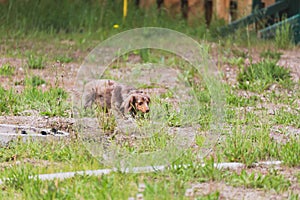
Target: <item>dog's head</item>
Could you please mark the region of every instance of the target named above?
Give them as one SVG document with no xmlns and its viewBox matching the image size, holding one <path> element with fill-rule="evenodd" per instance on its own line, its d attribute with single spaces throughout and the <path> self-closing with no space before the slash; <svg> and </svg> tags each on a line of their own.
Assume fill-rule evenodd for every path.
<svg viewBox="0 0 300 200">
<path fill-rule="evenodd" d="M 130 113 L 134 115 L 138 112 L 144 113 L 148 113 L 150 110 L 149 106 L 150 102 L 150 97 L 144 93 L 142 92 L 138 92 L 140 93 L 134 93 L 129 95 L 126 99 L 124 103 L 125 103 L 125 108 L 127 113 Z"/>
</svg>

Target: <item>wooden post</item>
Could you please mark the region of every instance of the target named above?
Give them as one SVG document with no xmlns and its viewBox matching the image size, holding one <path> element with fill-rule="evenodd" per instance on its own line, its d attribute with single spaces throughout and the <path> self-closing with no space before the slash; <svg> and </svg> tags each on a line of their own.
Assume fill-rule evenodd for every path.
<svg viewBox="0 0 300 200">
<path fill-rule="evenodd" d="M 188 0 L 188 19 L 189 23 L 193 24 L 196 21 L 205 22 L 204 20 L 206 11 L 205 8 L 205 0 Z"/>
<path fill-rule="evenodd" d="M 170 14 L 174 16 L 180 14 L 181 14 L 181 0 L 164 0 L 164 7 L 168 10 Z"/>
<path fill-rule="evenodd" d="M 230 10 L 230 0 L 213 0 L 214 13 L 216 14 L 217 18 L 223 19 L 226 21 L 224 22 L 229 22 Z"/>
<path fill-rule="evenodd" d="M 251 14 L 252 10 L 252 4 L 253 0 L 238 0 L 237 3 L 237 17 L 240 18 L 241 18 L 247 15 Z"/>
<path fill-rule="evenodd" d="M 156 0 L 139 0 L 139 7 L 143 9 L 147 9 L 151 7 L 152 6 L 156 6 Z"/>
</svg>

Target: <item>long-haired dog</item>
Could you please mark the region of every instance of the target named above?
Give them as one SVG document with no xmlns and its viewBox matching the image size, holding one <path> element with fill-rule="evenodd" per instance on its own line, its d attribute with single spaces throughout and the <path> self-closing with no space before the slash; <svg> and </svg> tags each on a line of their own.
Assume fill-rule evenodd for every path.
<svg viewBox="0 0 300 200">
<path fill-rule="evenodd" d="M 142 91 L 138 90 L 133 87 L 127 86 L 116 82 L 112 80 L 93 80 L 85 85 L 85 89 L 83 94 L 84 108 L 91 107 L 93 103 L 107 111 L 111 108 L 115 113 L 120 115 L 125 116 L 129 114 L 134 118 L 138 112 L 141 112 L 142 114 L 150 112 L 149 103 L 150 105 L 150 97 Z"/>
</svg>

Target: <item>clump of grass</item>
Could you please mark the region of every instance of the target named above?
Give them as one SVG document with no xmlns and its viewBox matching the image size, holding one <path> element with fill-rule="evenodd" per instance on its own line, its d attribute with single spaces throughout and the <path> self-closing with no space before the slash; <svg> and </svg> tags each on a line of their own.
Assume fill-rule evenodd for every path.
<svg viewBox="0 0 300 200">
<path fill-rule="evenodd" d="M 60 88 L 51 88 L 47 91 L 43 91 L 37 87 L 27 86 L 22 93 L 18 93 L 13 90 L 14 89 L 6 90 L 0 87 L 0 112 L 2 113 L 18 115 L 21 112 L 25 110 L 32 109 L 39 111 L 40 115 L 53 116 L 68 116 L 68 112 L 67 112 L 70 108 L 70 106 L 66 100 L 68 96 L 66 91 Z"/>
<path fill-rule="evenodd" d="M 20 100 L 18 96 L 12 89 L 6 90 L 0 86 L 0 113 L 13 114 L 17 114 L 19 110 L 18 108 L 20 104 Z"/>
<path fill-rule="evenodd" d="M 241 66 L 245 63 L 245 59 L 242 57 L 232 57 L 234 58 L 225 59 L 230 65 L 237 66 Z"/>
<path fill-rule="evenodd" d="M 292 46 L 293 44 L 293 36 L 291 26 L 288 22 L 283 22 L 283 24 L 276 29 L 275 42 L 277 48 L 286 49 Z"/>
<path fill-rule="evenodd" d="M 42 181 L 40 180 L 35 181 L 35 180 L 30 178 L 30 176 L 34 175 L 31 171 L 30 169 L 23 167 L 12 169 L 8 175 L 8 177 L 5 181 L 5 185 L 6 185 L 15 189 L 15 190 L 19 190 L 23 191 L 29 189 L 26 187 L 28 183 L 38 182 L 39 184 L 37 185 L 40 185 Z"/>
<path fill-rule="evenodd" d="M 44 61 L 45 61 L 43 57 L 41 56 L 34 56 L 33 54 L 29 54 L 27 58 L 27 64 L 30 69 L 43 69 L 45 68 Z"/>
<path fill-rule="evenodd" d="M 291 138 L 286 144 L 282 145 L 281 152 L 280 150 L 280 155 L 282 159 L 285 164 L 291 167 L 295 167 L 300 165 L 299 154 L 300 156 L 300 139 L 298 138 Z"/>
<path fill-rule="evenodd" d="M 264 58 L 268 60 L 272 59 L 273 60 L 278 61 L 280 58 L 282 54 L 282 53 L 277 51 L 273 51 L 269 49 L 268 50 L 261 52 L 260 55 L 261 58 Z"/>
<path fill-rule="evenodd" d="M 289 87 L 292 83 L 291 78 L 290 71 L 287 69 L 283 67 L 276 64 L 276 62 L 268 60 L 264 60 L 260 62 L 253 64 L 245 68 L 242 68 L 238 75 L 237 79 L 239 84 L 239 88 L 257 92 L 261 92 L 266 89 L 270 87 L 271 84 L 275 84 L 276 83 L 281 85 L 285 87 Z"/>
<path fill-rule="evenodd" d="M 46 81 L 38 76 L 33 76 L 30 78 L 26 78 L 25 81 L 25 85 L 28 86 L 36 87 L 46 83 Z"/>
<path fill-rule="evenodd" d="M 264 175 L 259 172 L 257 173 L 253 172 L 249 174 L 245 171 L 247 170 L 242 170 L 241 174 L 235 173 L 230 175 L 226 178 L 229 183 L 235 186 L 244 186 L 248 188 L 262 188 L 266 190 L 274 189 L 275 191 L 279 192 L 286 191 L 289 187 L 291 185 L 290 181 L 286 180 L 283 175 L 279 175 L 276 171 L 270 171 L 269 174 Z"/>
<path fill-rule="evenodd" d="M 77 141 L 61 141 L 47 142 L 41 143 L 41 141 L 27 141 L 25 142 L 21 140 L 19 141 L 17 140 L 12 142 L 6 147 L 0 149 L 0 162 L 7 162 L 15 159 L 20 160 L 27 158 L 34 159 L 46 160 L 50 161 L 61 162 L 65 161 L 78 164 L 81 161 L 85 161 L 92 158 L 88 151 L 84 148 L 83 144 Z M 80 155 L 81 157 L 77 156 Z"/>
<path fill-rule="evenodd" d="M 67 97 L 68 96 L 66 91 L 65 91 L 61 88 L 50 88 L 50 89 L 46 91 L 42 91 L 42 90 L 35 87 L 28 87 L 30 88 L 26 88 L 22 94 L 23 96 L 22 101 L 31 109 L 38 110 L 42 116 L 43 115 L 52 117 L 55 116 L 68 116 L 67 110 L 69 109 L 69 105 L 66 101 Z"/>
<path fill-rule="evenodd" d="M 4 64 L 4 66 L 3 64 L 1 68 L 0 66 L 0 75 L 6 76 L 10 76 L 14 74 L 15 68 L 13 67 L 9 64 Z"/>
<path fill-rule="evenodd" d="M 236 106 L 238 107 L 251 106 L 255 106 L 259 100 L 259 97 L 257 96 L 250 96 L 249 98 L 241 96 L 239 96 L 233 93 L 229 93 L 226 98 L 226 102 L 230 105 Z"/>
<path fill-rule="evenodd" d="M 277 144 L 271 140 L 269 136 L 267 127 L 263 127 L 257 128 L 250 127 L 242 132 L 239 125 L 235 125 L 237 126 L 233 130 L 232 134 L 228 135 L 224 143 L 224 147 L 222 144 L 222 150 L 227 159 L 231 162 L 241 162 L 249 166 L 250 166 L 255 162 L 259 160 L 264 159 L 263 160 L 271 158 L 279 158 L 279 148 Z"/>
<path fill-rule="evenodd" d="M 99 123 L 99 127 L 106 133 L 113 133 L 116 127 L 116 121 L 115 117 L 111 111 L 106 112 L 106 109 L 100 108 L 102 107 L 97 107 L 96 110 L 96 115 Z"/>
<path fill-rule="evenodd" d="M 294 113 L 294 114 L 290 112 L 284 110 L 284 109 L 280 109 L 276 111 L 274 119 L 275 123 L 279 124 L 295 126 L 296 128 L 300 128 L 300 117 L 299 113 Z M 298 112 L 300 111 L 296 111 L 294 112 Z"/>
<path fill-rule="evenodd" d="M 166 113 L 165 118 L 169 126 L 174 127 L 178 127 L 182 126 L 182 118 L 179 111 L 178 113 L 170 103 L 164 102 L 163 107 L 164 105 L 165 113 Z"/>
<path fill-rule="evenodd" d="M 56 62 L 65 63 L 69 63 L 74 60 L 73 59 L 73 58 L 66 55 L 58 55 L 60 56 L 56 56 L 55 59 Z"/>
</svg>

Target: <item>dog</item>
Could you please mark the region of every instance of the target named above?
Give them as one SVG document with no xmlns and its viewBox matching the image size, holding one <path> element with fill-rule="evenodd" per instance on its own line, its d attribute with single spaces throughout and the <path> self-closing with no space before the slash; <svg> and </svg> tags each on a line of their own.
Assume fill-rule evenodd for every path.
<svg viewBox="0 0 300 200">
<path fill-rule="evenodd" d="M 84 91 L 82 96 L 83 100 L 83 104 L 85 109 L 89 107 L 91 108 L 93 104 L 95 104 L 100 107 L 104 109 L 107 112 L 110 108 L 111 110 L 111 104 L 112 92 L 116 84 L 116 82 L 111 80 L 93 80 L 89 82 L 84 86 Z"/>
<path fill-rule="evenodd" d="M 149 106 L 150 102 L 150 97 L 142 91 L 132 87 L 118 83 L 112 80 L 94 80 L 89 82 L 85 85 L 85 89 L 83 95 L 84 108 L 92 107 L 93 103 L 104 109 L 107 113 L 111 108 L 116 115 L 120 115 L 124 117 L 130 114 L 134 119 L 139 111 L 143 114 L 148 113 L 150 110 Z"/>
</svg>

